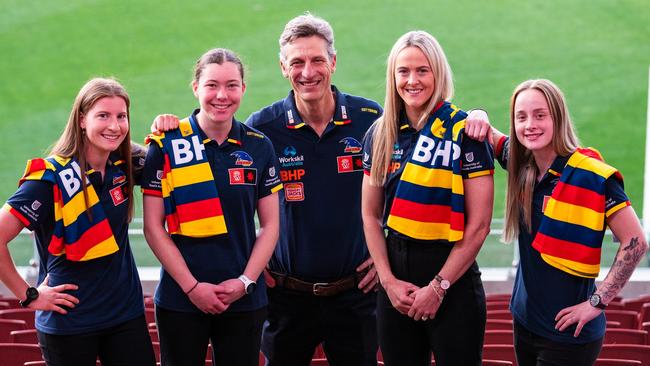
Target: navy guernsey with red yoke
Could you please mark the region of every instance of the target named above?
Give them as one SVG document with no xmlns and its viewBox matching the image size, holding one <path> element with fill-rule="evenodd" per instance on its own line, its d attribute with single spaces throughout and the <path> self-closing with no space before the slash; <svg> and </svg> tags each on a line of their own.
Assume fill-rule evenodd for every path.
<svg viewBox="0 0 650 366">
<path fill-rule="evenodd" d="M 281 195 L 281 221 L 280 238 L 270 265 L 272 270 L 312 282 L 326 282 L 340 279 L 355 273 L 356 267 L 369 257 L 364 238 L 361 215 L 362 149 L 361 141 L 370 126 L 382 112 L 381 106 L 371 100 L 342 93 L 332 85 L 336 103 L 334 117 L 320 137 L 314 130 L 302 121 L 295 104 L 293 91 L 285 98 L 251 115 L 246 123 L 263 132 L 272 141 L 279 160 L 281 178 L 284 184 L 284 191 Z"/>
<path fill-rule="evenodd" d="M 197 123 L 196 116 L 198 109 L 189 118 L 198 130 L 193 132 L 199 134 L 202 148 L 193 146 L 188 153 L 195 154 L 195 149 L 199 148 L 209 164 L 216 186 L 227 229 L 226 234 L 203 237 L 192 237 L 174 234 L 171 236 L 192 273 L 198 281 L 216 284 L 228 279 L 236 278 L 242 274 L 249 259 L 256 239 L 255 216 L 258 200 L 281 189 L 277 160 L 270 141 L 263 134 L 235 120 L 226 140 L 220 146 L 216 141 L 208 139 Z M 160 282 L 155 295 L 155 304 L 169 310 L 184 312 L 200 312 L 189 299 L 171 276 L 162 267 Z M 149 148 L 145 164 L 142 186 L 144 194 L 163 197 L 161 182 L 164 171 L 164 154 L 158 144 L 152 143 Z M 229 312 L 257 310 L 265 306 L 267 302 L 264 281 L 258 278 L 256 291 L 239 299 L 228 308 Z"/>
<path fill-rule="evenodd" d="M 64 315 L 51 311 L 36 311 L 36 328 L 43 333 L 59 335 L 72 335 L 92 332 L 115 326 L 143 315 L 144 307 L 140 281 L 128 239 L 128 197 L 126 190 L 126 176 L 120 165 L 109 160 L 102 180 L 101 174 L 92 170 L 85 172 L 97 195 L 98 202 L 107 220 L 118 248 L 114 253 L 89 260 L 69 260 L 65 253 L 53 256 L 48 249 L 55 231 L 55 190 L 54 183 L 43 180 L 26 180 L 8 200 L 5 209 L 21 220 L 29 230 L 33 231 L 40 262 L 38 281 L 39 285 L 48 274 L 50 287 L 68 283 L 77 285 L 79 289 L 65 292 L 78 298 L 79 302 L 74 308 L 68 309 L 68 314 Z M 85 210 L 78 215 L 78 220 L 87 220 Z"/>
<path fill-rule="evenodd" d="M 390 215 L 390 209 L 393 205 L 400 180 L 405 167 L 411 158 L 420 138 L 420 133 L 411 127 L 404 112 L 400 118 L 398 140 L 394 146 L 388 174 L 384 187 L 384 203 L 385 207 L 383 220 L 384 228 L 401 238 L 418 241 L 422 240 L 410 237 L 386 225 Z M 485 142 L 480 142 L 467 138 L 461 133 L 459 137 L 460 141 L 460 174 L 464 180 L 493 173 L 494 165 L 492 148 Z M 366 136 L 364 143 L 364 153 L 363 157 L 364 173 L 369 175 L 372 168 L 372 162 L 373 132 L 377 125 L 373 125 Z M 446 151 L 450 153 L 454 151 L 441 143 L 442 147 L 434 144 L 424 144 L 423 148 L 429 149 L 433 159 L 444 160 Z M 437 118 L 434 112 L 431 118 Z M 450 189 L 448 195 L 452 195 Z"/>
</svg>

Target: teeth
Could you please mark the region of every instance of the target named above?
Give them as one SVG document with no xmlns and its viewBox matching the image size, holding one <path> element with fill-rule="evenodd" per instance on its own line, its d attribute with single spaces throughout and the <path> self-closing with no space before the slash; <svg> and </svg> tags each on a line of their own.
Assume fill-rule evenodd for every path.
<svg viewBox="0 0 650 366">
<path fill-rule="evenodd" d="M 318 81 L 304 82 L 304 81 L 299 83 L 302 85 L 307 86 L 314 86 L 318 84 Z"/>
</svg>

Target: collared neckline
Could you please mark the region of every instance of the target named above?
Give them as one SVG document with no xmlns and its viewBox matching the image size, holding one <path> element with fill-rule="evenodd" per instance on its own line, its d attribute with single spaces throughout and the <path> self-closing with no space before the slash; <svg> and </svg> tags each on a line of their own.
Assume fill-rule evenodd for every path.
<svg viewBox="0 0 650 366">
<path fill-rule="evenodd" d="M 285 112 L 285 126 L 290 129 L 299 129 L 307 124 L 302 119 L 297 109 L 295 102 L 295 95 L 293 90 L 291 90 L 285 99 L 283 105 Z M 352 121 L 349 115 L 349 109 L 346 103 L 346 99 L 342 93 L 333 85 L 331 85 L 331 90 L 334 94 L 335 98 L 335 110 L 333 119 L 329 122 L 337 126 L 350 124 Z"/>
<path fill-rule="evenodd" d="M 243 146 L 242 137 L 242 130 L 241 123 L 233 117 L 230 131 L 229 131 L 225 142 L 239 146 Z M 201 128 L 196 117 L 200 110 L 201 109 L 195 109 L 192 113 L 189 118 L 192 122 L 199 132 L 199 135 L 203 144 L 207 144 L 208 142 L 213 141 L 216 143 L 216 141 L 207 137 L 206 133 Z"/>
</svg>

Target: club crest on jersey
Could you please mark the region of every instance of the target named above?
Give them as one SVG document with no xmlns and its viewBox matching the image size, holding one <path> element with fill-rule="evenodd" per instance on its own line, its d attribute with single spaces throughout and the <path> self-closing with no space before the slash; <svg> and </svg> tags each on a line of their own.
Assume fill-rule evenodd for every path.
<svg viewBox="0 0 650 366">
<path fill-rule="evenodd" d="M 121 175 L 119 176 L 113 177 L 113 181 L 112 179 L 113 185 L 115 185 L 122 184 L 126 182 L 126 177 L 125 175 Z"/>
<path fill-rule="evenodd" d="M 236 165 L 245 166 L 247 167 L 252 165 L 253 164 L 253 160 L 251 156 L 247 153 L 243 151 L 239 150 L 232 153 L 229 155 L 235 157 L 235 163 Z"/>
<path fill-rule="evenodd" d="M 31 205 L 32 210 L 36 211 L 37 210 L 41 207 L 42 203 L 40 201 L 36 200 L 34 200 Z"/>
<path fill-rule="evenodd" d="M 354 138 L 352 137 L 345 137 L 338 142 L 340 143 L 344 143 L 345 145 L 344 152 L 349 153 L 353 153 L 355 154 L 361 152 L 362 148 L 362 146 L 360 142 Z"/>
</svg>

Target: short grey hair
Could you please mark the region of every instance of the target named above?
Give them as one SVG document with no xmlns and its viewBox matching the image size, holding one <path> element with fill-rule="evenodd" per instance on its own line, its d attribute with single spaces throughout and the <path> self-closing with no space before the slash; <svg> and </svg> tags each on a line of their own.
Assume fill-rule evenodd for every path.
<svg viewBox="0 0 650 366">
<path fill-rule="evenodd" d="M 334 47 L 334 32 L 330 24 L 322 18 L 315 16 L 307 12 L 303 15 L 297 16 L 289 21 L 286 25 L 279 39 L 280 51 L 279 57 L 281 61 L 286 61 L 286 56 L 284 50 L 285 46 L 290 43 L 299 38 L 314 36 L 317 36 L 325 40 L 327 45 L 327 52 L 331 61 L 337 53 Z"/>
</svg>

